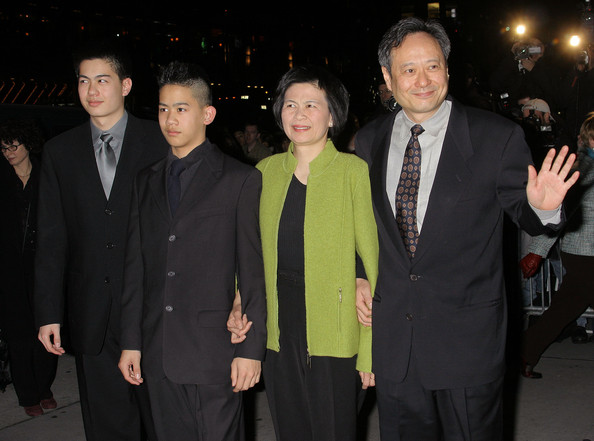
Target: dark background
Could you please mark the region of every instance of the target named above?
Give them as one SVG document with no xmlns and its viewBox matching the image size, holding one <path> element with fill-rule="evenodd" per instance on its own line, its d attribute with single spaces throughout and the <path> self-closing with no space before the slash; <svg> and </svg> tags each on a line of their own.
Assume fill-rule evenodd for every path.
<svg viewBox="0 0 594 441">
<path fill-rule="evenodd" d="M 210 73 L 217 110 L 217 123 L 234 127 L 247 118 L 260 120 L 266 126 L 273 126 L 270 109 L 273 91 L 280 76 L 293 65 L 308 62 L 324 65 L 342 79 L 351 94 L 351 111 L 360 118 L 372 112 L 377 102 L 374 92 L 381 77 L 376 52 L 378 43 L 385 31 L 401 17 L 407 15 L 428 16 L 428 3 L 424 1 L 370 1 L 276 2 L 270 7 L 257 2 L 160 2 L 155 6 L 133 2 L 40 1 L 36 2 L 15 2 L 0 6 L 0 79 L 2 83 L 0 102 L 4 104 L 48 105 L 80 109 L 75 88 L 71 57 L 73 49 L 87 41 L 107 36 L 116 37 L 131 48 L 135 60 L 134 85 L 128 104 L 132 111 L 141 116 L 155 117 L 157 94 L 154 76 L 158 66 L 173 59 L 182 59 L 199 63 Z M 540 38 L 546 46 L 545 58 L 563 70 L 572 64 L 573 54 L 567 47 L 569 34 L 581 32 L 585 0 L 492 1 L 458 0 L 439 3 L 439 18 L 448 31 L 453 45 L 450 61 L 450 90 L 455 97 L 461 90 L 466 73 L 471 66 L 479 83 L 485 83 L 489 73 L 503 57 L 508 57 L 516 33 L 504 29 L 521 21 L 527 23 L 529 34 Z"/>
</svg>

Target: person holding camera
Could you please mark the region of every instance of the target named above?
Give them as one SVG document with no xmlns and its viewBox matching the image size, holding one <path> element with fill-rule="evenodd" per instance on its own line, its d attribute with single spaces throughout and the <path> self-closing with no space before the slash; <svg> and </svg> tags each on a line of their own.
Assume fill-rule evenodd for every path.
<svg viewBox="0 0 594 441">
<path fill-rule="evenodd" d="M 521 120 L 520 124 L 524 130 L 527 144 L 529 145 L 532 155 L 533 161 L 535 165 L 541 165 L 547 153 L 551 148 L 555 148 L 558 152 L 562 146 L 574 144 L 568 135 L 565 123 L 559 116 L 552 116 L 550 107 L 546 101 L 542 99 L 537 98 L 526 100 L 522 106 Z"/>
<path fill-rule="evenodd" d="M 513 43 L 511 50 L 513 57 L 505 57 L 490 76 L 489 83 L 491 89 L 498 101 L 498 112 L 508 116 L 513 116 L 520 112 L 521 108 L 520 100 L 526 97 L 543 99 L 555 110 L 557 106 L 555 91 L 555 83 L 558 76 L 549 64 L 543 61 L 545 50 L 544 44 L 536 38 L 530 38 Z"/>
</svg>

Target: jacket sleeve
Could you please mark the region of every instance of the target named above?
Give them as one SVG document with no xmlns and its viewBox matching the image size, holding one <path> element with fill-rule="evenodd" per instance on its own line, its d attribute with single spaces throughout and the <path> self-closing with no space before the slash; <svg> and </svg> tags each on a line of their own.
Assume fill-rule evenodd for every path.
<svg viewBox="0 0 594 441">
<path fill-rule="evenodd" d="M 121 303 L 120 342 L 121 349 L 134 350 L 141 350 L 142 346 L 142 327 L 144 266 L 142 255 L 140 230 L 139 213 L 138 185 L 135 179 L 130 209 L 128 228 L 128 232 Z"/>
<path fill-rule="evenodd" d="M 58 323 L 63 324 L 65 290 L 64 285 L 68 240 L 60 188 L 59 180 L 51 153 L 52 149 L 45 146 L 40 175 L 37 227 L 38 231 L 35 261 L 34 306 L 35 323 L 37 328 L 44 325 Z"/>
<path fill-rule="evenodd" d="M 262 183 L 260 170 L 254 169 L 245 180 L 238 200 L 236 225 L 237 249 L 236 253 L 238 283 L 241 295 L 242 310 L 253 324 L 248 337 L 245 341 L 237 345 L 235 356 L 245 358 L 260 360 L 264 359 L 266 344 L 266 299 L 263 261 L 259 222 L 259 205 Z"/>
<path fill-rule="evenodd" d="M 373 211 L 372 204 L 370 184 L 367 166 L 363 165 L 363 172 L 359 176 L 353 195 L 353 201 L 355 225 L 355 235 L 357 255 L 364 267 L 366 277 L 371 286 L 371 293 L 374 293 L 377 280 L 379 248 L 377 228 Z M 371 351 L 372 327 L 365 327 L 359 323 L 359 345 L 357 361 L 357 370 L 365 372 L 371 372 L 372 368 Z"/>
</svg>

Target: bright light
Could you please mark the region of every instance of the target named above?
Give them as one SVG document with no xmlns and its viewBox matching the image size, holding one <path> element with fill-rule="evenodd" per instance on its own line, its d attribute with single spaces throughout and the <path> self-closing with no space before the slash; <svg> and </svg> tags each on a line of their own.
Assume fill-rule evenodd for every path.
<svg viewBox="0 0 594 441">
<path fill-rule="evenodd" d="M 569 43 L 572 47 L 577 47 L 580 45 L 581 41 L 580 37 L 578 35 L 574 35 L 570 38 Z"/>
<path fill-rule="evenodd" d="M 516 27 L 516 32 L 518 35 L 522 35 L 525 34 L 526 30 L 526 26 L 522 24 L 521 24 Z"/>
</svg>

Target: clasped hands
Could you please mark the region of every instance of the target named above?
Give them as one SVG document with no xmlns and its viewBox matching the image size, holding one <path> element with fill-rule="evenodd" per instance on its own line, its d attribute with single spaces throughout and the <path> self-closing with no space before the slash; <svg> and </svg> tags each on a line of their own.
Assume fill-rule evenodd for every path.
<svg viewBox="0 0 594 441">
<path fill-rule="evenodd" d="M 252 325 L 252 321 L 249 321 L 246 314 L 242 314 L 240 293 L 238 291 L 235 298 L 231 312 L 230 312 L 227 324 L 227 328 L 231 334 L 231 342 L 235 344 L 243 342 L 247 338 L 247 334 Z M 362 384 L 362 389 L 375 386 L 375 377 L 373 373 L 359 371 Z M 365 282 L 369 287 L 369 283 L 363 279 L 357 279 Z"/>
</svg>

